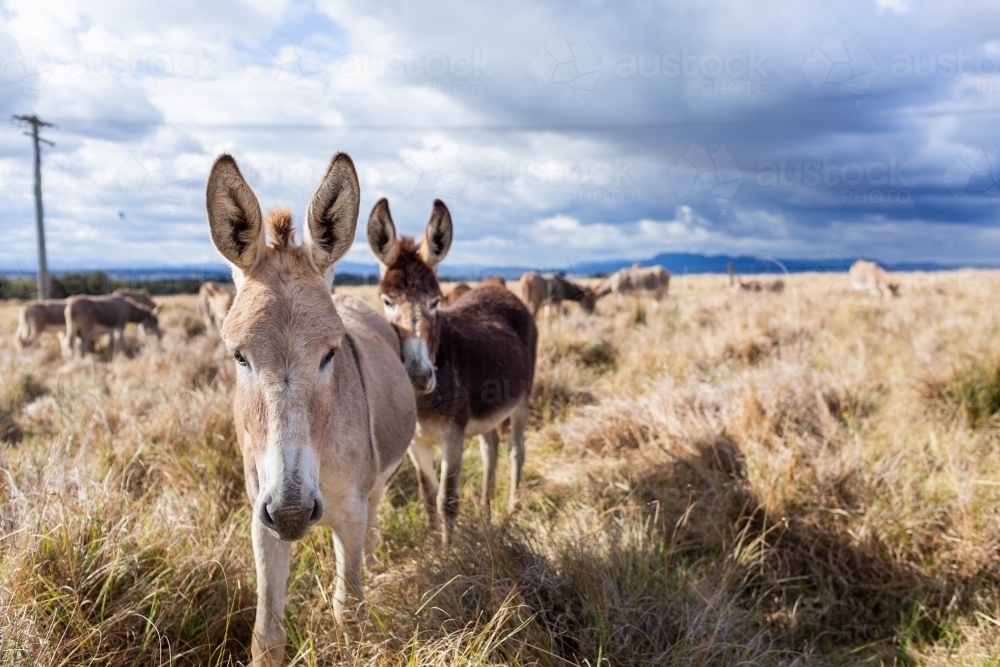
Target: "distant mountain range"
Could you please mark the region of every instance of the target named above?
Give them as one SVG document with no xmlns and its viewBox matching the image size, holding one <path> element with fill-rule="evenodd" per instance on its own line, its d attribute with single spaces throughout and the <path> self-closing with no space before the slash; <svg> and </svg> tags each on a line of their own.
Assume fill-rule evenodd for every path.
<svg viewBox="0 0 1000 667">
<path fill-rule="evenodd" d="M 697 274 L 726 274 L 730 263 L 738 274 L 824 272 L 847 272 L 850 266 L 859 257 L 837 257 L 829 256 L 818 259 L 778 259 L 754 256 L 705 255 L 690 253 L 663 253 L 639 262 L 643 266 L 661 265 L 674 275 Z M 500 275 L 507 279 L 518 279 L 526 270 L 536 270 L 542 272 L 564 272 L 572 275 L 589 276 L 607 274 L 633 265 L 635 260 L 618 259 L 597 262 L 573 264 L 561 267 L 528 267 L 524 266 L 508 267 L 444 264 L 439 269 L 441 277 L 456 279 L 474 280 L 493 275 Z M 931 262 L 906 262 L 894 263 L 878 262 L 889 271 L 945 271 L 966 268 L 1000 268 L 1000 265 L 943 264 Z M 338 264 L 338 273 L 377 274 L 377 266 L 351 263 Z"/>
<path fill-rule="evenodd" d="M 673 275 L 698 274 L 725 274 L 731 262 L 738 274 L 825 272 L 846 272 L 856 257 L 842 257 L 828 256 L 818 259 L 777 259 L 755 256 L 706 255 L 691 253 L 663 253 L 639 262 L 644 266 L 662 265 Z M 445 279 L 462 280 L 475 280 L 494 275 L 500 275 L 507 279 L 517 279 L 527 270 L 563 272 L 570 275 L 589 276 L 607 274 L 632 265 L 634 260 L 619 259 L 575 264 L 558 267 L 498 266 L 445 264 L 440 267 L 440 276 Z M 188 278 L 211 279 L 228 279 L 229 270 L 226 265 L 220 263 L 207 265 L 143 267 L 53 269 L 54 274 L 100 270 L 117 279 L 146 280 Z M 888 271 L 945 271 L 966 268 L 1000 268 L 1000 265 L 943 264 L 930 262 L 881 263 Z M 378 266 L 374 263 L 342 262 L 337 265 L 337 274 L 377 278 Z M 0 273 L 9 278 L 34 276 L 33 271 L 0 269 Z"/>
</svg>

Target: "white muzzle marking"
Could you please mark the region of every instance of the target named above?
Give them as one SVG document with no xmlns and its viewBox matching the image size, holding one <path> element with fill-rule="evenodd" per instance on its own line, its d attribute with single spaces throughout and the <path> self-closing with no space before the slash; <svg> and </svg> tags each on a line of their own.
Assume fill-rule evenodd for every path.
<svg viewBox="0 0 1000 667">
<path fill-rule="evenodd" d="M 416 337 L 412 337 L 403 343 L 402 356 L 404 365 L 415 389 L 423 393 L 431 393 L 436 387 L 436 376 L 434 367 L 429 357 L 426 341 Z"/>
<path fill-rule="evenodd" d="M 323 508 L 322 496 L 319 487 L 319 467 L 317 458 L 310 447 L 273 446 L 268 448 L 258 465 L 259 490 L 255 505 L 255 512 L 264 525 L 280 539 L 299 539 L 307 529 L 321 517 Z"/>
</svg>

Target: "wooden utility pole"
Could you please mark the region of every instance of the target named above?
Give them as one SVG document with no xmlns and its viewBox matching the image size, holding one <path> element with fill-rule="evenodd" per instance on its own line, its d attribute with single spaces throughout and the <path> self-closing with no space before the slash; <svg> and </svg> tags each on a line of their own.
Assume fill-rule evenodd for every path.
<svg viewBox="0 0 1000 667">
<path fill-rule="evenodd" d="M 34 190 L 36 205 L 36 214 L 38 254 L 37 290 L 39 299 L 47 299 L 49 295 L 49 278 L 47 270 L 43 216 L 43 209 L 41 185 L 40 141 L 54 147 L 53 142 L 44 139 L 39 136 L 39 128 L 44 127 L 53 127 L 51 123 L 44 122 L 35 115 L 23 116 L 14 116 L 15 120 L 30 126 L 31 130 L 25 134 L 33 138 L 34 156 Z"/>
</svg>

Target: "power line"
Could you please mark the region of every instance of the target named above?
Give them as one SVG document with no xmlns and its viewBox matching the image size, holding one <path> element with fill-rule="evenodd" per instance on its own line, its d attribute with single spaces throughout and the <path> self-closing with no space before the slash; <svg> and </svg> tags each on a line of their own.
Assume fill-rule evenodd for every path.
<svg viewBox="0 0 1000 667">
<path fill-rule="evenodd" d="M 41 120 L 35 115 L 22 115 L 11 117 L 16 121 L 31 127 L 31 131 L 23 133 L 33 138 L 34 158 L 34 191 L 36 203 L 36 215 L 38 255 L 37 291 L 39 299 L 47 299 L 49 295 L 49 278 L 47 269 L 43 215 L 43 208 L 41 186 L 41 172 L 40 143 L 45 143 L 51 146 L 56 144 L 39 136 L 39 129 L 43 127 L 53 127 L 53 124 Z"/>
<path fill-rule="evenodd" d="M 637 130 L 657 130 L 764 126 L 771 125 L 802 125 L 835 124 L 858 121 L 894 120 L 958 116 L 1000 114 L 1000 108 L 982 108 L 978 109 L 942 109 L 814 116 L 791 116 L 755 118 L 732 120 L 673 121 L 637 123 L 499 124 L 341 124 L 264 122 L 260 123 L 227 122 L 169 121 L 160 119 L 86 118 L 57 118 L 61 126 L 97 126 L 176 127 L 196 129 L 216 129 L 221 128 L 252 131 L 267 130 L 310 131 L 486 131 L 507 132 Z"/>
</svg>

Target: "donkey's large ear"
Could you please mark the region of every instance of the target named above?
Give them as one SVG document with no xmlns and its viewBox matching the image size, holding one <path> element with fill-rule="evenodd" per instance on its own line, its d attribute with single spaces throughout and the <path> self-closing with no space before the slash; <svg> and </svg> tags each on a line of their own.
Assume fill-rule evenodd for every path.
<svg viewBox="0 0 1000 667">
<path fill-rule="evenodd" d="M 421 258 L 432 268 L 444 259 L 450 248 L 453 232 L 451 216 L 445 204 L 439 200 L 435 200 L 430 220 L 426 228 L 419 250 Z"/>
<path fill-rule="evenodd" d="M 394 224 L 392 220 L 387 199 L 383 198 L 377 202 L 372 211 L 369 218 L 367 234 L 370 247 L 373 253 L 380 264 L 383 274 L 387 267 L 392 265 L 398 257 L 398 242 Z"/>
<path fill-rule="evenodd" d="M 234 278 L 238 281 L 256 265 L 266 252 L 261 210 L 257 199 L 242 175 L 234 159 L 227 153 L 217 158 L 211 170 L 206 191 L 206 204 L 211 238 L 216 248 L 234 269 Z"/>
<path fill-rule="evenodd" d="M 360 187 L 353 161 L 346 153 L 337 153 L 332 159 L 324 177 L 311 198 L 306 211 L 304 237 L 304 254 L 319 274 L 326 274 L 328 269 L 350 249 L 354 239 L 360 203 Z"/>
</svg>

